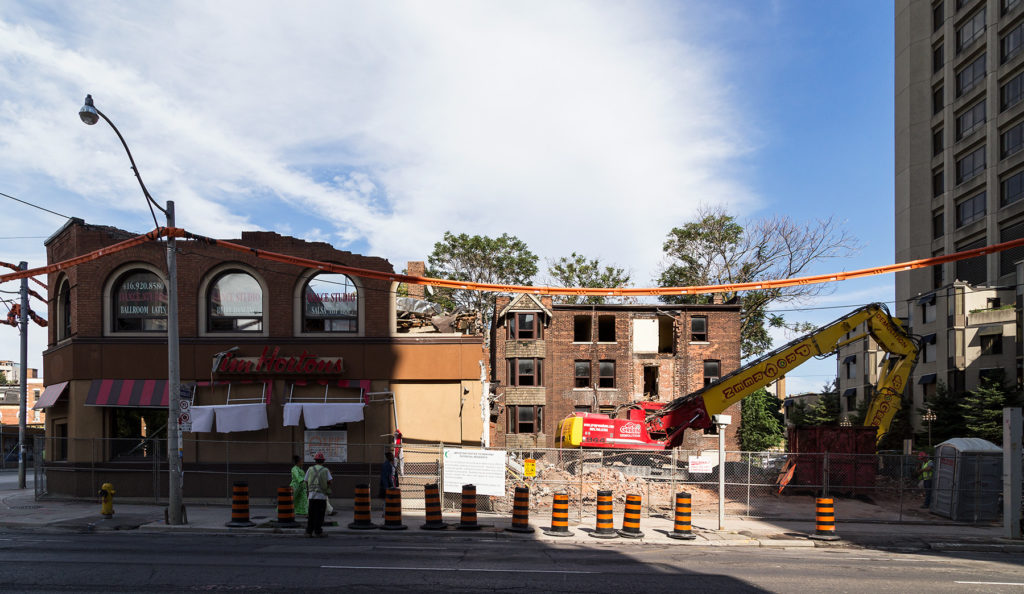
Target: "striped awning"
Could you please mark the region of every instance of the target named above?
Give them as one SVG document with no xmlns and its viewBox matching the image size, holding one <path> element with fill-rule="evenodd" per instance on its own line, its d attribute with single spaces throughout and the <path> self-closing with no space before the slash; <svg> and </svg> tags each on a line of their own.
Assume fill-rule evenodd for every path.
<svg viewBox="0 0 1024 594">
<path fill-rule="evenodd" d="M 66 381 L 55 384 L 46 387 L 32 408 L 35 410 L 46 408 L 53 406 L 56 402 L 66 391 L 69 382 Z"/>
<path fill-rule="evenodd" d="M 99 406 L 133 407 L 146 408 L 166 408 L 168 404 L 168 380 L 135 380 L 101 379 L 92 381 L 86 401 L 86 405 Z"/>
</svg>

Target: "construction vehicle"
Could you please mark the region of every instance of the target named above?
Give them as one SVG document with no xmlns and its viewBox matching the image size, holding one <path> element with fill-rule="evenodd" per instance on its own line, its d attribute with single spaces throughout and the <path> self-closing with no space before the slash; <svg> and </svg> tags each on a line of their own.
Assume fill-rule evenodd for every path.
<svg viewBox="0 0 1024 594">
<path fill-rule="evenodd" d="M 811 359 L 833 355 L 843 346 L 865 338 L 865 333 L 856 331 L 862 323 L 866 325 L 866 331 L 886 354 L 863 425 L 877 427 L 876 441 L 881 439 L 901 405 L 902 394 L 915 365 L 920 348 L 919 340 L 907 332 L 901 321 L 891 316 L 885 304 L 873 303 L 862 307 L 751 362 L 699 390 L 666 403 L 638 402 L 628 408 L 624 420 L 602 413 L 576 413 L 559 422 L 559 442 L 562 447 L 589 447 L 619 449 L 671 449 L 681 444 L 686 429 L 712 429 L 713 417 Z"/>
</svg>

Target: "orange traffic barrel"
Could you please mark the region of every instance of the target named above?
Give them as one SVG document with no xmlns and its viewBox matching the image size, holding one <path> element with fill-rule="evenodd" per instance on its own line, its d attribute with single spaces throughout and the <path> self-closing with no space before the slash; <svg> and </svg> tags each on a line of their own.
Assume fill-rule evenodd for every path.
<svg viewBox="0 0 1024 594">
<path fill-rule="evenodd" d="M 597 492 L 597 506 L 596 529 L 589 535 L 593 537 L 610 539 L 618 537 L 618 533 L 615 531 L 613 523 L 613 513 L 612 490 L 603 490 Z"/>
<path fill-rule="evenodd" d="M 379 527 L 371 522 L 371 508 L 370 485 L 365 483 L 356 485 L 355 489 L 354 504 L 354 521 L 348 525 L 348 529 L 374 529 Z"/>
<path fill-rule="evenodd" d="M 690 540 L 696 539 L 694 534 L 693 536 L 691 519 L 692 513 L 692 501 L 690 493 L 682 492 L 678 492 L 675 498 L 675 506 L 674 529 L 668 536 L 673 539 Z"/>
<path fill-rule="evenodd" d="M 432 530 L 443 530 L 447 528 L 447 524 L 443 521 L 440 496 L 439 485 L 436 483 L 430 484 L 424 486 L 425 495 L 426 513 L 425 515 L 426 523 L 421 525 L 421 529 Z"/>
<path fill-rule="evenodd" d="M 572 536 L 574 533 L 568 529 L 568 494 L 564 492 L 558 492 L 553 495 L 552 515 L 551 526 L 542 530 L 543 533 L 550 536 L 563 537 Z"/>
<path fill-rule="evenodd" d="M 822 540 L 838 540 L 839 538 L 835 532 L 836 528 L 834 502 L 833 498 L 816 498 L 816 533 L 811 538 Z"/>
<path fill-rule="evenodd" d="M 463 485 L 462 496 L 460 523 L 455 528 L 465 530 L 476 530 L 482 527 L 477 523 L 477 513 L 476 488 L 474 484 Z"/>
<path fill-rule="evenodd" d="M 290 486 L 278 487 L 277 521 L 276 523 L 278 527 L 287 527 L 291 528 L 301 526 L 295 519 L 295 515 L 293 493 Z"/>
<path fill-rule="evenodd" d="M 529 487 L 522 486 L 515 489 L 512 525 L 505 530 L 509 531 L 523 533 L 534 533 L 534 528 L 529 525 L 529 500 L 530 494 Z"/>
<path fill-rule="evenodd" d="M 385 505 L 385 519 L 384 524 L 381 528 L 385 530 L 403 530 L 408 529 L 406 525 L 402 524 L 401 499 L 401 490 L 398 488 L 389 488 L 386 490 Z"/>
<path fill-rule="evenodd" d="M 622 528 L 618 531 L 618 535 L 629 538 L 640 538 L 644 536 L 643 532 L 639 529 L 641 516 L 642 502 L 642 497 L 638 494 L 627 494 L 623 519 L 622 524 Z"/>
<path fill-rule="evenodd" d="M 229 527 L 246 527 L 255 525 L 249 518 L 249 503 L 248 486 L 247 482 L 237 482 L 233 484 L 232 501 L 231 521 L 225 524 Z"/>
</svg>

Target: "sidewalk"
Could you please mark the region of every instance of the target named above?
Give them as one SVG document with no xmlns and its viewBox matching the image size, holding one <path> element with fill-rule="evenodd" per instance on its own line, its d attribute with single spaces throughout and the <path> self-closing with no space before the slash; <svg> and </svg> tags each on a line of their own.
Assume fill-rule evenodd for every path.
<svg viewBox="0 0 1024 594">
<path fill-rule="evenodd" d="M 726 516 L 720 531 L 717 516 L 699 515 L 692 518 L 694 540 L 679 540 L 669 537 L 674 527 L 673 518 L 644 516 L 640 523 L 641 538 L 598 539 L 590 536 L 594 529 L 594 518 L 585 516 L 579 524 L 570 516 L 571 536 L 561 537 L 544 534 L 543 530 L 550 525 L 550 510 L 530 511 L 530 524 L 536 531 L 527 534 L 505 531 L 511 524 L 511 516 L 478 513 L 479 530 L 460 530 L 453 527 L 461 521 L 458 512 L 444 514 L 444 521 L 450 525 L 446 530 L 422 530 L 423 512 L 417 509 L 403 512 L 402 522 L 409 529 L 386 531 L 390 535 L 413 538 L 474 537 L 538 540 L 552 543 L 615 546 L 655 545 L 666 546 L 834 547 L 839 546 L 893 549 L 913 549 L 1024 552 L 1024 541 L 1004 539 L 1001 526 L 978 526 L 951 523 L 935 515 L 918 522 L 895 522 L 869 517 L 861 510 L 857 518 L 843 521 L 844 499 L 836 502 L 838 540 L 814 540 L 815 529 L 814 510 L 805 497 L 781 498 L 779 505 L 793 508 L 776 511 L 784 519 L 772 520 Z M 122 503 L 115 500 L 115 516 L 109 520 L 101 515 L 99 502 L 71 500 L 35 500 L 32 487 L 25 489 L 0 489 L 0 528 L 84 532 L 118 530 L 154 531 L 175 533 L 260 534 L 269 537 L 303 536 L 304 517 L 299 517 L 300 527 L 278 528 L 276 506 L 250 503 L 249 518 L 254 525 L 250 527 L 228 527 L 231 517 L 231 504 L 186 502 L 187 524 L 172 526 L 165 523 L 165 506 L 149 503 Z M 334 501 L 337 515 L 327 517 L 326 531 L 332 535 L 369 536 L 382 533 L 377 530 L 352 530 L 347 527 L 353 519 L 353 505 L 351 499 Z M 373 523 L 382 524 L 380 509 L 375 509 Z M 615 528 L 621 528 L 621 511 L 615 514 Z"/>
</svg>

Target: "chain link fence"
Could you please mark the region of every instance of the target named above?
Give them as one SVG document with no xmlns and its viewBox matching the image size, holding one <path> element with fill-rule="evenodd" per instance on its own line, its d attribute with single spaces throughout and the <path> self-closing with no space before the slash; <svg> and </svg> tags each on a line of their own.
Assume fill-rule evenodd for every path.
<svg viewBox="0 0 1024 594">
<path fill-rule="evenodd" d="M 478 511 L 511 514 L 516 486 L 530 486 L 530 509 L 537 518 L 550 513 L 553 493 L 565 492 L 568 496 L 571 519 L 581 520 L 596 513 L 597 491 L 612 490 L 615 511 L 621 514 L 627 494 L 640 494 L 645 515 L 672 517 L 676 493 L 690 493 L 694 516 L 718 514 L 721 499 L 725 516 L 784 519 L 790 508 L 781 503 L 789 495 L 826 496 L 855 499 L 884 510 L 889 521 L 901 521 L 921 512 L 927 491 L 917 475 L 918 458 L 897 453 L 862 454 L 757 452 L 726 452 L 724 464 L 719 464 L 718 451 L 561 449 L 506 450 L 505 487 L 503 496 L 477 495 Z M 162 502 L 167 495 L 165 443 L 157 440 L 136 444 L 132 454 L 100 462 L 113 445 L 100 440 L 77 440 L 88 443 L 60 443 L 52 437 L 45 440 L 48 447 L 89 453 L 91 463 L 50 462 L 37 455 L 34 460 L 37 497 L 47 496 L 54 477 L 92 485 L 130 475 L 146 496 Z M 233 483 L 248 481 L 252 498 L 271 503 L 278 487 L 287 485 L 291 451 L 302 452 L 302 444 L 218 440 L 199 443 L 204 456 L 217 462 L 184 465 L 184 484 L 202 479 L 222 484 L 223 500 L 230 503 Z M 446 444 L 403 444 L 399 451 L 398 464 L 404 509 L 424 510 L 424 486 L 436 483 L 444 490 L 445 450 L 459 447 Z M 958 482 L 936 481 L 932 494 L 932 512 L 937 502 L 964 501 L 958 520 L 984 522 L 992 518 L 970 511 L 1001 507 L 1002 483 L 987 477 L 968 477 Z M 327 464 L 336 478 L 333 499 L 351 499 L 347 485 L 369 483 L 375 496 L 384 451 L 394 446 L 382 444 L 347 444 L 347 462 Z M 446 492 L 441 501 L 445 512 L 460 509 L 461 492 Z M 535 476 L 526 476 L 527 459 L 533 461 Z M 37 438 L 33 450 L 43 452 L 43 438 Z M 724 500 L 718 496 L 724 486 Z"/>
</svg>

